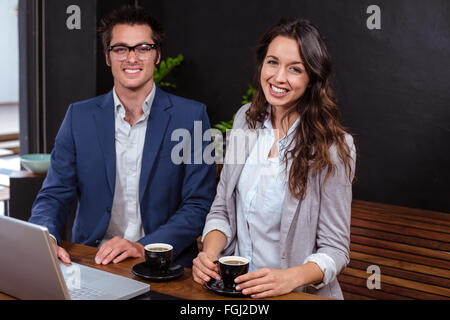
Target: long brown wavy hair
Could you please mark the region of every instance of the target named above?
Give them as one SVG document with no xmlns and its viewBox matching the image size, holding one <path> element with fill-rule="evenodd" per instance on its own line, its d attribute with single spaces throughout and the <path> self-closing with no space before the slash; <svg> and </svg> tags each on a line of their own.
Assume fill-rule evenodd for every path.
<svg viewBox="0 0 450 320">
<path fill-rule="evenodd" d="M 290 20 L 282 20 L 266 32 L 261 39 L 256 51 L 257 70 L 254 78 L 256 93 L 246 114 L 246 120 L 249 127 L 254 129 L 268 117 L 268 104 L 261 86 L 261 71 L 270 43 L 278 36 L 283 36 L 297 41 L 302 59 L 310 79 L 308 87 L 296 104 L 287 113 L 283 119 L 287 118 L 293 112 L 300 114 L 300 121 L 294 133 L 294 137 L 285 154 L 286 170 L 288 166 L 288 157 L 293 159 L 288 178 L 289 190 L 293 196 L 302 200 L 306 194 L 308 177 L 309 173 L 317 174 L 326 169 L 324 184 L 335 169 L 335 164 L 331 159 L 329 150 L 332 145 L 336 145 L 338 155 L 343 162 L 350 181 L 352 176 L 351 167 L 351 150 L 346 142 L 345 135 L 348 131 L 340 123 L 337 102 L 330 85 L 330 78 L 332 70 L 331 58 L 323 38 L 316 27 L 306 20 L 292 19 Z"/>
</svg>

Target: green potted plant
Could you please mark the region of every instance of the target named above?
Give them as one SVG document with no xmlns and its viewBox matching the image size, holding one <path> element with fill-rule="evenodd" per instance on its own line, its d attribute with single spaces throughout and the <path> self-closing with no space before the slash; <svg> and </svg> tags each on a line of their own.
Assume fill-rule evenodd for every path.
<svg viewBox="0 0 450 320">
<path fill-rule="evenodd" d="M 156 68 L 155 66 L 154 75 L 154 80 L 157 86 L 161 87 L 172 88 L 176 88 L 176 85 L 169 82 L 164 82 L 162 81 L 174 68 L 178 66 L 183 62 L 184 58 L 183 54 L 178 54 L 178 56 L 174 58 L 170 57 L 160 62 L 160 63 Z"/>
<path fill-rule="evenodd" d="M 222 145 L 215 144 L 216 159 L 224 159 L 225 154 L 226 150 L 226 134 L 227 130 L 231 130 L 232 129 L 236 113 L 235 113 L 230 121 L 221 121 L 212 126 L 219 130 L 223 138 L 222 141 Z M 256 92 L 255 88 L 249 84 L 246 93 L 242 97 L 241 105 L 244 105 L 251 102 Z M 220 173 L 224 163 L 216 163 L 216 176 L 217 182 L 220 177 Z"/>
</svg>

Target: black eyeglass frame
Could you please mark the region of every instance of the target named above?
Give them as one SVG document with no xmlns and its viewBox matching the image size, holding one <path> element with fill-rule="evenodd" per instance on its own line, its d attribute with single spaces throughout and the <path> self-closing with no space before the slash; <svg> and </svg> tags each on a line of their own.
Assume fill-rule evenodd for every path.
<svg viewBox="0 0 450 320">
<path fill-rule="evenodd" d="M 142 43 L 134 46 L 128 46 L 123 44 L 119 44 L 112 46 L 108 46 L 107 50 L 111 52 L 114 48 L 119 47 L 123 47 L 128 49 L 128 54 L 131 50 L 132 51 L 136 52 L 135 51 L 136 48 L 144 45 L 147 46 L 148 46 L 152 49 L 157 50 L 158 47 L 157 44 Z"/>
</svg>

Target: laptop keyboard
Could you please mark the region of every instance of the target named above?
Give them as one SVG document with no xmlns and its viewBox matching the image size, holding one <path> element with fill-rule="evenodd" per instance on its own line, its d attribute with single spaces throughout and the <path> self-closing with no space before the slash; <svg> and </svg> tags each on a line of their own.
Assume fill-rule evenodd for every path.
<svg viewBox="0 0 450 320">
<path fill-rule="evenodd" d="M 135 280 L 126 277 L 115 275 L 111 273 L 75 263 L 73 263 L 69 266 L 63 265 L 61 262 L 60 266 L 66 285 L 71 300 L 105 300 L 128 299 L 149 291 L 149 285 L 141 283 Z"/>
<path fill-rule="evenodd" d="M 70 296 L 72 300 L 95 300 L 105 295 L 105 293 L 101 291 L 94 289 L 81 285 L 81 287 L 76 289 L 71 288 L 68 290 Z"/>
</svg>

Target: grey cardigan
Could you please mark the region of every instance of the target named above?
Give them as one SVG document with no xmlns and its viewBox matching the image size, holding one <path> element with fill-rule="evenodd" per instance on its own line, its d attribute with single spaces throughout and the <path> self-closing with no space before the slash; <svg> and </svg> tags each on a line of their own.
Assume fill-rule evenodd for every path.
<svg viewBox="0 0 450 320">
<path fill-rule="evenodd" d="M 280 249 L 281 268 L 284 269 L 301 265 L 308 256 L 314 253 L 325 253 L 334 260 L 338 274 L 345 268 L 349 261 L 350 225 L 352 193 L 352 187 L 349 177 L 341 160 L 338 156 L 335 146 L 330 147 L 330 155 L 337 168 L 331 173 L 322 191 L 322 186 L 326 171 L 308 177 L 308 184 L 305 198 L 301 201 L 291 196 L 290 192 L 286 192 L 282 210 L 280 242 Z M 256 141 L 257 134 L 251 134 L 246 137 L 247 143 L 238 142 L 236 133 L 250 132 L 246 120 L 246 112 L 251 104 L 246 104 L 239 109 L 235 117 L 232 133 L 227 140 L 227 150 L 223 168 L 217 188 L 217 193 L 206 220 L 207 224 L 211 220 L 221 220 L 231 226 L 231 240 L 221 253 L 221 255 L 228 255 L 233 254 L 236 244 L 236 197 L 235 190 L 237 182 L 249 154 Z M 335 279 L 318 290 L 312 286 L 299 287 L 294 290 L 343 300 L 342 292 L 337 280 Z M 346 134 L 346 140 L 350 148 L 352 160 L 351 167 L 354 174 L 355 166 L 356 150 L 351 136 Z M 240 161 L 235 161 L 240 157 Z"/>
</svg>

